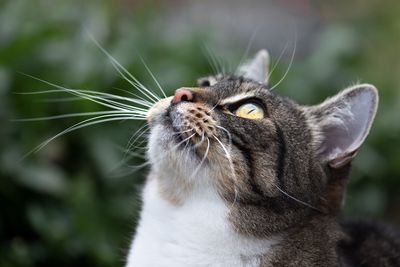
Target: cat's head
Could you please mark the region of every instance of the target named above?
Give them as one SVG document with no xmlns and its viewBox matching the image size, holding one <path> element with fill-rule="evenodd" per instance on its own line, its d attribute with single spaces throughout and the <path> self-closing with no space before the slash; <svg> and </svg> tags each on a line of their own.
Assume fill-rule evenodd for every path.
<svg viewBox="0 0 400 267">
<path fill-rule="evenodd" d="M 148 119 L 151 129 L 149 144 L 149 158 L 152 165 L 152 173 L 159 181 L 161 194 L 178 206 L 197 191 L 214 190 L 233 206 L 244 207 L 262 207 L 273 213 L 281 214 L 302 212 L 307 214 L 316 210 L 327 212 L 337 209 L 341 202 L 350 163 L 368 134 L 377 109 L 378 99 L 377 91 L 374 86 L 367 84 L 359 84 L 343 90 L 335 96 L 315 106 L 302 106 L 270 90 L 267 84 L 268 78 L 268 53 L 262 49 L 253 60 L 242 66 L 236 75 L 228 76 L 219 75 L 200 79 L 198 87 L 177 89 L 174 95 L 155 104 L 149 111 Z"/>
</svg>

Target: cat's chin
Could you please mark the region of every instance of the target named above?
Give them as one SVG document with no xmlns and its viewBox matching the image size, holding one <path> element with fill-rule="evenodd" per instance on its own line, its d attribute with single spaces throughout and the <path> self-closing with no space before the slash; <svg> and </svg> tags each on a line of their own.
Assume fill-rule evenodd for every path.
<svg viewBox="0 0 400 267">
<path fill-rule="evenodd" d="M 148 150 L 148 157 L 153 169 L 158 170 L 162 170 L 169 169 L 177 175 L 179 176 L 186 177 L 186 179 L 198 179 L 193 175 L 195 170 L 200 173 L 204 173 L 204 169 L 208 165 L 203 161 L 201 162 L 204 156 L 204 152 L 207 148 L 207 142 L 204 142 L 189 140 L 185 133 L 178 134 L 172 125 L 158 124 L 157 125 L 153 125 L 149 139 Z"/>
</svg>

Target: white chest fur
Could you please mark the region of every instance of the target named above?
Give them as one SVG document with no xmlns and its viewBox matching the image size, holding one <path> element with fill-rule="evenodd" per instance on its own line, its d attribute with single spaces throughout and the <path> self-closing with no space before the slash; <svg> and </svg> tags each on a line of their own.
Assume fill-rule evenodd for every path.
<svg viewBox="0 0 400 267">
<path fill-rule="evenodd" d="M 259 255 L 267 254 L 272 245 L 276 243 L 276 239 L 264 239 L 246 238 L 234 232 L 227 220 L 228 208 L 215 192 L 209 190 L 199 191 L 186 200 L 182 206 L 174 206 L 162 198 L 158 192 L 157 181 L 155 179 L 148 182 L 144 190 L 143 207 L 137 232 L 128 256 L 127 267 L 158 266 L 156 267 L 205 266 L 259 266 Z"/>
</svg>

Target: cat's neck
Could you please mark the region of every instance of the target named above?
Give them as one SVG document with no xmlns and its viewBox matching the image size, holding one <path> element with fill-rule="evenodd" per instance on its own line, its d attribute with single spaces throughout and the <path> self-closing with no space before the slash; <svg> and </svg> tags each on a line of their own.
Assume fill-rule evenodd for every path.
<svg viewBox="0 0 400 267">
<path fill-rule="evenodd" d="M 235 232 L 228 220 L 229 208 L 216 192 L 209 189 L 196 190 L 182 203 L 171 202 L 160 193 L 159 181 L 153 177 L 148 180 L 143 193 L 143 207 L 140 220 L 135 239 L 132 245 L 128 260 L 128 266 L 172 266 L 259 266 L 260 258 L 272 252 L 273 246 L 279 243 L 281 237 L 277 236 L 262 239 L 245 237 Z"/>
</svg>

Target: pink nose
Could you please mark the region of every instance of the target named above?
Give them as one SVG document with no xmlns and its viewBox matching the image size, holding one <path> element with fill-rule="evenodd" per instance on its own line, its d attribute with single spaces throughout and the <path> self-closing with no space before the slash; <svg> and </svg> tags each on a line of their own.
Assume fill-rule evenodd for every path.
<svg viewBox="0 0 400 267">
<path fill-rule="evenodd" d="M 189 90 L 184 88 L 180 88 L 175 91 L 175 94 L 172 100 L 172 103 L 176 104 L 177 103 L 185 101 L 189 101 L 189 102 L 193 101 L 193 93 Z"/>
</svg>

